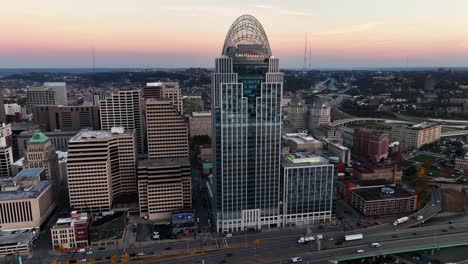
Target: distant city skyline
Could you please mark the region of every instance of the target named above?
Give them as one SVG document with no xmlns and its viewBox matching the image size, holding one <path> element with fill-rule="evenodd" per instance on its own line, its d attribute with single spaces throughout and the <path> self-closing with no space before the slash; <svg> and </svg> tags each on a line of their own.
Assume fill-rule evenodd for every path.
<svg viewBox="0 0 468 264">
<path fill-rule="evenodd" d="M 302 68 L 305 36 L 307 32 L 311 47 L 311 68 L 407 67 L 459 67 L 468 66 L 468 21 L 466 17 L 468 2 L 455 0 L 373 1 L 368 0 L 346 1 L 335 0 L 327 1 L 245 1 L 220 1 L 208 0 L 198 1 L 164 0 L 153 1 L 145 0 L 135 2 L 127 0 L 109 1 L 97 1 L 87 0 L 76 2 L 53 0 L 38 1 L 28 0 L 3 2 L 0 12 L 1 34 L 0 51 L 0 68 L 92 68 L 92 48 L 95 48 L 95 67 L 146 68 L 213 67 L 213 59 L 220 55 L 225 33 L 234 19 L 243 14 L 251 14 L 259 19 L 268 33 L 269 41 L 274 54 L 281 59 L 281 68 Z"/>
</svg>

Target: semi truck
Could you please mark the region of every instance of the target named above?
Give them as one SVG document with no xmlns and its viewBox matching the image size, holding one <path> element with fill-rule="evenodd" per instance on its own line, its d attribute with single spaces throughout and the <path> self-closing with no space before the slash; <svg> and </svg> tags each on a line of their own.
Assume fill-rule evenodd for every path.
<svg viewBox="0 0 468 264">
<path fill-rule="evenodd" d="M 315 240 L 314 236 L 304 236 L 306 237 L 301 237 L 298 239 L 298 243 L 301 244 L 307 243 L 311 241 L 314 241 Z M 318 239 L 321 240 L 323 239 L 323 235 L 319 234 L 317 234 Z"/>
<path fill-rule="evenodd" d="M 345 237 L 345 241 L 350 241 L 363 239 L 363 235 L 361 234 L 354 234 L 350 235 L 346 235 Z"/>
<path fill-rule="evenodd" d="M 409 217 L 405 217 L 407 216 L 400 218 L 395 220 L 393 223 L 394 226 L 398 226 L 396 225 L 401 224 L 409 220 Z"/>
</svg>

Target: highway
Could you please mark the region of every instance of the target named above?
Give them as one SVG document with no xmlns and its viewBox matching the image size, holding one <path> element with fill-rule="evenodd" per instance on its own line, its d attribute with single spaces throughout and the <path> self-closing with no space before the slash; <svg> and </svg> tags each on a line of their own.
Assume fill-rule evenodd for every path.
<svg viewBox="0 0 468 264">
<path fill-rule="evenodd" d="M 205 256 L 222 261 L 226 256 L 226 252 L 230 252 L 237 255 L 239 250 L 245 251 L 247 258 L 256 259 L 254 250 L 252 256 L 250 251 L 253 250 L 252 241 L 257 239 L 261 242 L 257 250 L 257 255 L 270 254 L 270 251 L 275 252 L 281 252 L 273 258 L 275 259 L 293 252 L 300 255 L 306 253 L 308 249 L 313 248 L 316 250 L 316 243 L 309 246 L 298 246 L 297 239 L 305 234 L 305 229 L 274 229 L 256 233 L 235 234 L 230 238 L 215 237 L 214 239 L 191 239 L 183 240 L 161 241 L 160 243 L 143 246 L 132 247 L 125 250 L 131 255 L 143 252 L 158 258 L 188 254 L 193 251 L 201 252 L 203 248 L 208 251 Z M 443 224 L 418 228 L 406 229 L 409 227 L 419 225 L 423 221 L 418 221 L 414 218 L 422 214 L 425 220 L 429 219 L 441 210 L 441 205 L 441 194 L 439 190 L 434 190 L 427 205 L 419 211 L 411 215 L 409 220 L 401 225 L 395 226 L 390 223 L 351 231 L 345 231 L 338 229 L 338 226 L 327 226 L 322 229 L 315 228 L 315 233 L 320 233 L 325 237 L 322 241 L 322 248 L 327 252 L 331 250 L 338 250 L 342 247 L 356 246 L 360 245 L 364 242 L 368 244 L 375 240 L 382 241 L 386 239 L 392 240 L 404 238 L 411 238 L 421 236 L 428 230 L 439 230 L 441 232 Z M 53 259 L 64 261 L 68 259 L 75 259 L 92 258 L 96 260 L 104 260 L 109 259 L 113 255 L 120 255 L 125 251 L 121 249 L 112 249 L 100 250 L 97 248 L 93 248 L 93 254 L 87 255 L 84 253 L 66 254 L 62 254 L 58 256 L 51 256 L 49 263 Z M 345 242 L 341 245 L 336 245 L 337 241 L 342 240 L 344 235 L 359 233 L 364 235 L 365 239 L 361 241 Z M 457 231 L 464 231 L 468 232 L 468 226 L 454 224 Z M 182 263 L 177 261 L 168 260 L 168 263 Z M 35 263 L 32 259 L 24 263 Z M 416 231 L 418 235 L 413 234 Z M 454 231 L 450 228 L 450 232 Z"/>
</svg>

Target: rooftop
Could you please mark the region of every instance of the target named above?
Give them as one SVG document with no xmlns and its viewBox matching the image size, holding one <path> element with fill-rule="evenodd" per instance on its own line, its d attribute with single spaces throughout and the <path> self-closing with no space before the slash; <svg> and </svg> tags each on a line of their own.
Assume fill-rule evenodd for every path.
<svg viewBox="0 0 468 264">
<path fill-rule="evenodd" d="M 37 144 L 46 143 L 49 139 L 46 135 L 39 130 L 36 130 L 33 136 L 28 140 L 28 144 Z"/>
<path fill-rule="evenodd" d="M 294 141 L 298 144 L 302 144 L 314 142 L 321 142 L 319 141 L 310 135 L 309 135 L 306 133 L 288 133 L 283 136 L 284 139 L 286 139 Z"/>
<path fill-rule="evenodd" d="M 343 180 L 342 183 L 346 185 L 347 184 L 352 184 L 352 188 L 361 187 L 384 186 L 395 185 L 390 182 L 384 179 L 363 180 L 359 180 L 351 178 L 352 179 L 348 178 Z"/>
<path fill-rule="evenodd" d="M 364 163 L 362 164 L 356 165 L 353 167 L 356 171 L 364 173 L 372 173 L 376 171 L 377 170 L 391 169 L 395 167 L 396 166 L 391 164 L 373 163 Z"/>
<path fill-rule="evenodd" d="M 4 201 L 8 200 L 31 199 L 36 198 L 41 194 L 51 185 L 49 180 L 45 180 L 47 181 L 41 181 L 36 185 L 32 188 L 27 190 L 21 189 L 20 189 L 13 191 L 4 191 L 0 192 L 0 200 Z"/>
<path fill-rule="evenodd" d="M 290 154 L 285 156 L 282 163 L 284 168 L 285 167 L 303 166 L 318 165 L 327 165 L 329 164 L 329 160 L 321 156 L 306 153 L 296 152 L 297 153 Z"/>
<path fill-rule="evenodd" d="M 409 125 L 408 128 L 415 129 L 415 130 L 419 130 L 428 128 L 439 125 L 435 123 L 425 122 L 420 123 L 415 125 Z"/>
<path fill-rule="evenodd" d="M 63 218 L 59 218 L 55 224 L 54 227 L 65 227 L 74 226 L 76 223 L 87 222 L 89 218 L 87 213 L 82 213 L 72 212 L 70 216 L 71 217 Z"/>
<path fill-rule="evenodd" d="M 358 195 L 367 201 L 373 201 L 382 200 L 397 199 L 408 198 L 414 196 L 416 196 L 416 194 L 410 192 L 400 187 L 394 186 L 390 186 L 392 187 L 383 187 L 367 188 L 363 188 L 353 189 L 350 191 Z M 389 191 L 384 192 L 383 193 L 382 188 L 391 189 L 395 192 L 387 192 Z"/>
<path fill-rule="evenodd" d="M 38 232 L 33 229 L 23 229 L 25 230 L 4 231 L 0 231 L 0 246 L 16 245 L 23 244 L 28 244 L 34 239 Z"/>
<path fill-rule="evenodd" d="M 211 116 L 211 112 L 194 112 L 193 111 L 192 116 L 196 117 L 194 116 L 201 117 L 209 117 Z"/>
<path fill-rule="evenodd" d="M 107 139 L 112 137 L 117 134 L 121 134 L 130 135 L 132 134 L 131 130 L 125 130 L 116 128 L 115 130 L 113 127 L 112 132 L 99 130 L 83 130 L 70 139 L 70 142 L 77 142 L 84 141 L 92 139 Z M 111 133 L 114 132 L 116 133 Z"/>
<path fill-rule="evenodd" d="M 15 178 L 15 181 L 20 181 L 24 179 L 29 178 L 40 177 L 40 176 L 44 171 L 44 169 L 34 168 L 30 168 L 32 169 L 24 169 L 17 174 L 14 178 Z"/>
<path fill-rule="evenodd" d="M 139 167 L 157 167 L 176 166 L 184 165 L 188 166 L 190 165 L 189 158 L 169 158 L 167 159 L 149 160 L 145 160 L 139 161 L 138 166 Z"/>
</svg>

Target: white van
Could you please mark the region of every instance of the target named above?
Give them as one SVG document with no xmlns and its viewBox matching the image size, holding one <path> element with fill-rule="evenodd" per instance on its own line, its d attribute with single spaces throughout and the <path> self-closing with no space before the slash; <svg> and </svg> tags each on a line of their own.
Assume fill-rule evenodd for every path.
<svg viewBox="0 0 468 264">
<path fill-rule="evenodd" d="M 291 258 L 291 262 L 294 263 L 298 263 L 303 262 L 303 261 L 301 257 L 293 257 L 295 258 Z"/>
</svg>

